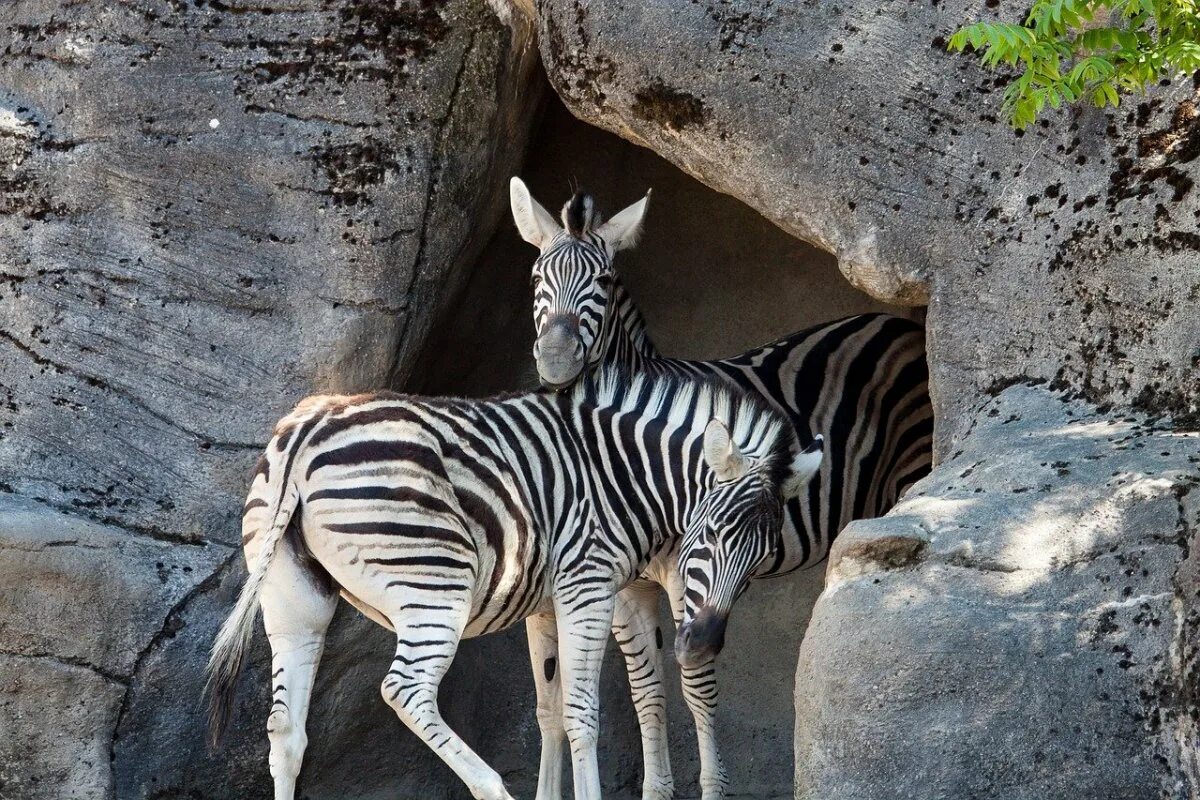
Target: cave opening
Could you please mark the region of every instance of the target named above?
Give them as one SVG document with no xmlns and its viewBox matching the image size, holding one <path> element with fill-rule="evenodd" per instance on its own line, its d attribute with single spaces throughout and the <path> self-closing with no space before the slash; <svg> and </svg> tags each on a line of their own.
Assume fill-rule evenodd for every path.
<svg viewBox="0 0 1200 800">
<path fill-rule="evenodd" d="M 726 357 L 811 325 L 859 313 L 881 311 L 912 317 L 921 311 L 883 304 L 850 285 L 839 271 L 835 257 L 789 235 L 737 199 L 711 189 L 650 150 L 574 118 L 553 92 L 549 94 L 540 124 L 534 132 L 521 174 L 534 196 L 556 217 L 575 189 L 593 194 L 599 211 L 607 217 L 654 189 L 639 245 L 616 256 L 614 265 L 646 318 L 651 338 L 661 353 L 676 357 L 701 359 Z M 439 315 L 425 350 L 426 358 L 406 389 L 425 393 L 476 396 L 534 386 L 530 270 L 537 251 L 520 238 L 506 206 L 503 217 L 460 290 Z"/>
<path fill-rule="evenodd" d="M 649 213 L 637 248 L 617 254 L 615 266 L 645 317 L 652 340 L 664 355 L 702 359 L 730 356 L 814 324 L 864 312 L 884 311 L 921 320 L 924 311 L 886 305 L 857 290 L 841 275 L 835 257 L 789 235 L 737 199 L 711 189 L 651 151 L 576 119 L 551 92 L 533 136 L 521 175 L 535 197 L 555 216 L 576 188 L 590 191 L 605 218 L 653 190 Z M 798 649 L 824 578 L 823 565 L 778 579 L 757 581 L 735 610 L 721 662 L 719 732 L 731 781 L 738 794 L 757 797 L 791 797 L 793 752 L 793 683 Z M 520 238 L 507 210 L 459 291 L 441 312 L 425 349 L 426 358 L 408 389 L 425 393 L 476 396 L 535 387 L 530 271 L 537 252 Z M 510 791 L 532 795 L 536 778 L 537 733 L 532 714 L 533 686 L 520 629 L 464 643 L 444 690 L 447 705 L 457 705 L 468 738 L 488 760 L 510 749 L 498 743 L 513 734 L 482 698 L 489 697 L 527 721 L 528 760 L 511 780 Z M 606 797 L 639 797 L 642 766 L 637 726 L 620 653 L 611 641 L 603 673 L 601 758 Z M 696 796 L 699 764 L 692 721 L 684 703 L 673 658 L 667 658 L 671 752 L 678 797 Z M 663 631 L 672 631 L 663 597 Z M 483 717 L 466 721 L 468 707 Z"/>
</svg>

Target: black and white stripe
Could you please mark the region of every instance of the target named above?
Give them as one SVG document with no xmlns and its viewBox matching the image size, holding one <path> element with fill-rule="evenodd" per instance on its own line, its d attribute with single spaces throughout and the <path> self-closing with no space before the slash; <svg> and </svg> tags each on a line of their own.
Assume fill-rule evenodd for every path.
<svg viewBox="0 0 1200 800">
<path fill-rule="evenodd" d="M 536 345 L 534 354 L 544 386 L 563 387 L 597 364 L 617 364 L 631 371 L 722 380 L 757 395 L 788 418 L 802 444 L 809 445 L 822 433 L 830 444 L 822 468 L 803 496 L 788 503 L 781 540 L 760 559 L 753 558 L 764 543 L 747 539 L 723 541 L 724 555 L 689 540 L 690 592 L 678 583 L 676 563 L 652 564 L 645 578 L 667 589 L 677 622 L 691 624 L 703 613 L 707 638 L 697 629 L 688 631 L 692 646 L 700 647 L 717 635 L 712 615 L 726 616 L 733 598 L 722 595 L 743 590 L 746 569 L 754 577 L 780 576 L 822 562 L 836 534 L 850 521 L 884 514 L 906 489 L 931 469 L 932 421 L 923 328 L 913 321 L 887 314 L 865 314 L 814 326 L 734 357 L 715 361 L 690 361 L 661 357 L 647 335 L 644 320 L 613 268 L 613 255 L 638 235 L 646 206 L 645 198 L 614 217 L 608 224 L 575 230 L 559 228 L 517 178 L 512 183 L 513 213 L 523 237 L 543 250 L 534 264 L 534 317 L 538 342 L 551 341 L 562 351 L 572 336 L 580 355 L 571 371 L 565 358 L 550 364 Z M 614 629 L 625 653 L 642 729 L 646 775 L 644 798 L 670 797 L 671 773 L 665 750 L 654 742 L 665 739 L 658 656 L 646 647 L 625 647 L 624 641 L 645 642 L 656 632 L 646 627 L 657 601 L 654 591 L 642 589 L 627 605 L 636 607 Z M 703 800 L 724 797 L 725 775 L 711 730 L 717 699 L 715 668 L 691 669 L 683 668 L 684 692 L 700 732 Z M 565 207 L 594 206 L 578 194 Z M 676 642 L 687 657 L 689 642 Z"/>
<path fill-rule="evenodd" d="M 387 393 L 308 398 L 280 422 L 254 477 L 244 513 L 243 542 L 251 576 L 215 643 L 209 670 L 216 732 L 225 721 L 259 605 L 273 654 L 273 696 L 268 725 L 276 800 L 291 800 L 306 741 L 304 729 L 312 683 L 339 591 L 367 614 L 397 632 L 396 656 L 382 684 L 382 695 L 408 726 L 456 771 L 477 798 L 510 799 L 501 779 L 445 723 L 437 707 L 437 690 L 461 638 L 497 631 L 529 617 L 542 659 L 537 668 L 562 683 L 558 707 L 539 702 L 539 719 L 571 744 L 577 798 L 600 798 L 596 754 L 599 668 L 613 618 L 615 595 L 693 526 L 778 523 L 786 496 L 811 475 L 811 463 L 793 460 L 797 442 L 785 416 L 723 385 L 672 376 L 634 376 L 609 368 L 566 393 L 517 395 L 486 401 L 417 398 Z"/>
</svg>

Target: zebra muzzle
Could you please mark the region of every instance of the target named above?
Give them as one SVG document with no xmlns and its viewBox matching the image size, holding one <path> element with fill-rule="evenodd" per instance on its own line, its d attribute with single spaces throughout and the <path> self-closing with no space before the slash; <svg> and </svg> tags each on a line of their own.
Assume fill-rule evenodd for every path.
<svg viewBox="0 0 1200 800">
<path fill-rule="evenodd" d="M 586 350 L 579 332 L 578 322 L 566 317 L 561 317 L 550 321 L 535 341 L 534 356 L 540 381 L 545 388 L 559 389 L 571 384 L 579 375 L 585 364 Z"/>
<path fill-rule="evenodd" d="M 705 606 L 699 611 L 693 620 L 680 626 L 676 636 L 675 647 L 676 659 L 682 667 L 694 667 L 702 665 L 716 657 L 721 651 L 724 645 L 727 615 L 718 613 L 714 608 Z"/>
</svg>

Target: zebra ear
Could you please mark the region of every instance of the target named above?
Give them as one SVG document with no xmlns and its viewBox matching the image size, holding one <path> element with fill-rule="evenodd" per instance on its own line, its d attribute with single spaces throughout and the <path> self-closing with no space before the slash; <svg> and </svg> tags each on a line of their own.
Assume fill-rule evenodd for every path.
<svg viewBox="0 0 1200 800">
<path fill-rule="evenodd" d="M 733 440 L 727 427 L 719 419 L 712 419 L 705 428 L 703 445 L 705 461 L 713 471 L 719 481 L 724 482 L 736 480 L 745 474 L 747 467 L 745 459 Z"/>
<path fill-rule="evenodd" d="M 513 218 L 523 239 L 529 243 L 541 249 L 548 245 L 560 229 L 548 211 L 532 197 L 524 182 L 519 177 L 513 176 L 510 181 L 510 199 Z"/>
<path fill-rule="evenodd" d="M 650 189 L 642 199 L 622 210 L 598 228 L 595 232 L 604 239 L 611 251 L 615 252 L 635 246 L 641 233 L 643 221 L 648 207 L 651 192 Z"/>
<path fill-rule="evenodd" d="M 809 445 L 796 455 L 790 465 L 789 474 L 782 487 L 782 492 L 785 499 L 790 499 L 799 495 L 819 469 L 823 460 L 823 439 L 822 435 L 817 435 Z"/>
</svg>

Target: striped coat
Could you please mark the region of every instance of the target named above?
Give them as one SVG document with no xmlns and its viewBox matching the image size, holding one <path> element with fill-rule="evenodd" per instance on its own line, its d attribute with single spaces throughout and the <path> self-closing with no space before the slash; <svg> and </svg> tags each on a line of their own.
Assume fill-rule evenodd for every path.
<svg viewBox="0 0 1200 800">
<path fill-rule="evenodd" d="M 533 353 L 541 382 L 549 388 L 563 388 L 599 366 L 616 364 L 634 372 L 722 380 L 756 395 L 786 417 L 803 444 L 823 434 L 829 442 L 828 456 L 804 495 L 788 503 L 781 545 L 750 566 L 753 577 L 774 577 L 821 563 L 837 533 L 850 521 L 884 514 L 908 486 L 930 471 L 932 420 L 923 328 L 917 323 L 890 314 L 866 314 L 817 325 L 728 359 L 701 362 L 661 357 L 647 336 L 645 322 L 613 266 L 613 255 L 637 241 L 650 195 L 602 223 L 589 196 L 579 193 L 564 206 L 561 226 L 530 194 L 519 178 L 511 183 L 512 211 L 521 235 L 541 251 L 533 266 L 533 314 L 537 335 Z M 625 595 L 613 630 L 625 654 L 642 732 L 645 769 L 643 798 L 670 798 L 673 790 L 665 733 L 665 695 L 661 681 L 661 656 L 650 642 L 657 637 L 657 589 L 634 585 Z M 715 737 L 716 671 L 710 660 L 681 668 L 685 696 L 696 722 L 701 753 L 701 785 L 704 800 L 724 798 L 727 783 Z M 709 599 L 699 584 L 686 592 L 672 551 L 650 565 L 645 578 L 666 589 L 678 624 L 689 623 Z M 724 618 L 713 622 L 707 637 L 693 636 L 690 645 L 715 656 L 712 644 L 722 639 Z M 708 575 L 708 589 L 718 584 L 744 587 L 742 580 L 718 581 Z M 543 773 L 551 772 L 554 755 L 543 752 Z M 731 597 L 707 605 L 722 606 L 727 617 Z M 540 692 L 553 694 L 554 688 L 539 683 Z"/>
<path fill-rule="evenodd" d="M 795 495 L 815 469 L 821 455 L 799 454 L 789 422 L 767 406 L 711 383 L 608 371 L 568 393 L 516 395 L 489 401 L 415 398 L 386 393 L 308 398 L 280 422 L 257 470 L 244 511 L 243 540 L 251 576 L 214 646 L 210 669 L 214 731 L 224 726 L 259 604 L 272 651 L 274 691 L 268 725 L 276 800 L 291 800 L 306 740 L 304 728 L 312 682 L 339 592 L 371 617 L 397 632 L 397 652 L 381 690 L 400 718 L 454 769 L 478 798 L 508 799 L 501 779 L 444 723 L 437 705 L 437 689 L 461 638 L 497 631 L 524 619 L 558 645 L 545 650 L 541 667 L 563 682 L 558 725 L 572 745 L 576 797 L 599 797 L 595 750 L 598 718 L 598 672 L 618 592 L 692 527 L 716 518 L 778 537 L 785 495 Z"/>
</svg>

